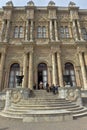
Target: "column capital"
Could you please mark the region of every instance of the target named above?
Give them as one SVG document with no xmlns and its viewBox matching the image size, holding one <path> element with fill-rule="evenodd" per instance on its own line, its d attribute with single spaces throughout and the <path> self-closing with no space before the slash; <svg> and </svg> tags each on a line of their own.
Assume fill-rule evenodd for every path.
<svg viewBox="0 0 87 130">
<path fill-rule="evenodd" d="M 85 47 L 79 46 L 81 47 L 77 47 L 77 53 L 79 54 L 80 53 L 87 52 L 86 47 Z"/>
<path fill-rule="evenodd" d="M 57 47 L 51 47 L 51 53 L 61 53 L 61 50 L 59 46 Z"/>
</svg>

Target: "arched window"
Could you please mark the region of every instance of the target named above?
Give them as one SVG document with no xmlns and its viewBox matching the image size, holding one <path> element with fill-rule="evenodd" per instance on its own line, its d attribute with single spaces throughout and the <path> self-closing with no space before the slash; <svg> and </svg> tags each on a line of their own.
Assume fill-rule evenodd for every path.
<svg viewBox="0 0 87 130">
<path fill-rule="evenodd" d="M 74 67 L 73 64 L 68 62 L 68 63 L 65 64 L 65 74 L 68 78 L 69 83 L 68 81 L 68 83 L 72 86 L 76 86 L 76 82 L 75 77 Z"/>
<path fill-rule="evenodd" d="M 9 88 L 15 88 L 17 86 L 17 82 L 16 75 L 19 75 L 20 69 L 20 67 L 18 63 L 13 63 L 15 64 L 12 64 L 10 68 L 9 81 Z"/>
</svg>

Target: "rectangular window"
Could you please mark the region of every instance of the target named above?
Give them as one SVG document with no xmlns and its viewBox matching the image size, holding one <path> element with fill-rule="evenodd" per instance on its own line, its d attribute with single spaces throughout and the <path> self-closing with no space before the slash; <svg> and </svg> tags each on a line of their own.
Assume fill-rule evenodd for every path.
<svg viewBox="0 0 87 130">
<path fill-rule="evenodd" d="M 46 36 L 46 27 L 44 25 L 43 27 L 39 26 L 37 29 L 37 38 L 45 38 Z"/>
<path fill-rule="evenodd" d="M 87 32 L 85 28 L 82 28 L 82 35 L 84 40 L 87 40 Z"/>
<path fill-rule="evenodd" d="M 60 37 L 63 38 L 64 38 L 64 29 L 62 25 L 60 28 Z"/>
<path fill-rule="evenodd" d="M 40 38 L 42 37 L 42 28 L 39 26 L 37 29 L 37 37 Z"/>
<path fill-rule="evenodd" d="M 43 25 L 42 30 L 42 37 L 45 38 L 46 36 L 46 29 Z"/>
<path fill-rule="evenodd" d="M 20 27 L 16 26 L 14 30 L 14 38 L 23 38 L 24 36 L 23 31 L 23 27 L 21 25 Z"/>
<path fill-rule="evenodd" d="M 19 32 L 19 28 L 16 26 L 14 30 L 14 38 L 18 38 Z"/>
<path fill-rule="evenodd" d="M 19 38 L 23 38 L 24 34 L 23 36 L 23 28 L 24 27 L 20 26 L 19 31 Z"/>
<path fill-rule="evenodd" d="M 60 37 L 63 38 L 69 38 L 70 37 L 69 32 L 69 30 L 67 26 L 63 27 L 62 25 L 60 28 Z"/>
<path fill-rule="evenodd" d="M 69 38 L 69 30 L 67 26 L 65 26 L 65 37 L 68 38 Z"/>
</svg>

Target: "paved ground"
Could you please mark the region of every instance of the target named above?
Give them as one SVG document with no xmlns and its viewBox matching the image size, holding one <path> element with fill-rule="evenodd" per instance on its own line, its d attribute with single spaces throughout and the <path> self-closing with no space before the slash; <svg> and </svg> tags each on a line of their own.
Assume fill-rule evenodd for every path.
<svg viewBox="0 0 87 130">
<path fill-rule="evenodd" d="M 47 122 L 35 123 L 23 123 L 22 120 L 16 119 L 12 119 L 1 117 L 0 118 L 0 130 L 87 130 L 87 117 L 80 118 L 76 120 L 61 122 L 53 122 L 55 121 L 51 122 Z"/>
</svg>

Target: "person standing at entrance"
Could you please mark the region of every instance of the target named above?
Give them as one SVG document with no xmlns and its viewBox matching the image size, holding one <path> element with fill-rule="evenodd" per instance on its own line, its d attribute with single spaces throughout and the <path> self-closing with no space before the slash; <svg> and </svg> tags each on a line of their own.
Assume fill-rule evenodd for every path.
<svg viewBox="0 0 87 130">
<path fill-rule="evenodd" d="M 43 82 L 40 82 L 39 86 L 41 90 L 42 88 L 43 90 Z"/>
<path fill-rule="evenodd" d="M 49 92 L 49 85 L 50 84 L 46 83 L 46 91 Z"/>
</svg>

